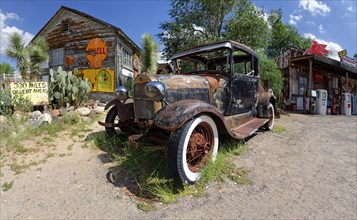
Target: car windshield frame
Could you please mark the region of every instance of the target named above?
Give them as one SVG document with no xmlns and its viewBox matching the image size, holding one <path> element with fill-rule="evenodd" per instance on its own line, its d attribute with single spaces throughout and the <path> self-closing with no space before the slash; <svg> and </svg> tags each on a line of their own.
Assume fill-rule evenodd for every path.
<svg viewBox="0 0 357 220">
<path fill-rule="evenodd" d="M 257 55 L 249 48 L 236 42 L 225 41 L 193 48 L 177 53 L 172 56 L 172 60 L 174 65 L 174 73 L 177 74 L 219 73 L 228 76 L 234 73 L 234 65 L 238 62 L 243 62 L 252 61 L 252 63 L 257 59 Z M 190 67 L 186 67 L 186 69 L 184 65 L 181 65 L 182 61 L 190 61 Z M 211 55 L 219 52 L 221 52 L 222 56 L 217 56 L 215 57 Z M 214 67 L 209 67 L 209 62 L 214 63 Z"/>
</svg>

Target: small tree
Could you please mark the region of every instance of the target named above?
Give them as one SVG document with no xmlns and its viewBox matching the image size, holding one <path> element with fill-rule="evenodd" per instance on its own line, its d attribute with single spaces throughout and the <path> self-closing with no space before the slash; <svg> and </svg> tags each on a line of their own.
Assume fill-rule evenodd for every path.
<svg viewBox="0 0 357 220">
<path fill-rule="evenodd" d="M 10 35 L 10 41 L 8 49 L 5 52 L 6 55 L 17 63 L 17 66 L 24 81 L 28 81 L 29 77 L 28 66 L 29 68 L 28 55 L 26 48 L 21 35 L 17 33 L 13 33 L 15 34 Z"/>
<path fill-rule="evenodd" d="M 22 77 L 24 81 L 34 80 L 38 80 L 40 74 L 42 70 L 42 63 L 48 59 L 48 47 L 45 39 L 41 38 L 36 39 L 34 42 L 27 46 L 26 47 L 21 35 L 17 33 L 13 33 L 15 34 L 10 35 L 10 43 L 8 48 L 5 52 L 7 56 L 15 61 Z"/>
<path fill-rule="evenodd" d="M 3 74 L 8 75 L 13 75 L 14 73 L 14 68 L 8 63 L 2 62 L 4 63 L 0 64 L 0 76 L 5 75 Z"/>
<path fill-rule="evenodd" d="M 268 89 L 272 89 L 275 95 L 279 96 L 281 94 L 283 86 L 284 78 L 276 63 L 273 59 L 268 58 L 264 55 L 260 55 L 260 79 L 262 84 L 264 84 L 264 81 L 267 80 L 269 81 L 269 88 L 265 88 Z"/>
<path fill-rule="evenodd" d="M 37 39 L 36 39 L 34 43 L 33 43 L 28 46 L 28 50 L 30 61 L 29 65 L 31 72 L 30 77 L 32 81 L 36 81 L 38 80 L 42 70 L 42 65 L 49 57 L 47 52 L 48 50 L 48 46 L 45 39 L 43 38 L 39 38 Z"/>
<path fill-rule="evenodd" d="M 147 33 L 142 36 L 142 44 L 143 50 L 141 54 L 140 61 L 141 59 L 141 71 L 144 72 L 151 74 L 156 74 L 157 70 L 157 52 L 158 46 L 156 42 L 154 41 L 149 33 Z"/>
</svg>

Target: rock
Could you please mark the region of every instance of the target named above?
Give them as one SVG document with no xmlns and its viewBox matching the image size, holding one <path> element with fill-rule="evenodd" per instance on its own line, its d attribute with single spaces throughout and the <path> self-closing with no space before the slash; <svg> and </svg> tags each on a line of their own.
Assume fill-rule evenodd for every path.
<svg viewBox="0 0 357 220">
<path fill-rule="evenodd" d="M 31 127 L 38 126 L 39 125 L 39 121 L 37 120 L 35 120 L 30 118 L 26 121 L 25 126 L 33 126 Z"/>
<path fill-rule="evenodd" d="M 82 118 L 82 119 L 84 122 L 89 120 L 90 118 L 86 116 L 85 116 L 83 117 Z"/>
<path fill-rule="evenodd" d="M 12 126 L 5 124 L 0 124 L 0 131 L 4 130 L 5 131 L 12 128 L 10 127 Z"/>
<path fill-rule="evenodd" d="M 65 115 L 67 113 L 67 109 L 63 107 L 62 106 L 59 110 L 61 116 Z"/>
<path fill-rule="evenodd" d="M 30 114 L 30 119 L 36 120 L 43 114 L 41 112 L 37 110 L 38 111 L 35 111 L 31 113 Z"/>
<path fill-rule="evenodd" d="M 57 116 L 59 117 L 53 117 L 52 119 L 52 123 L 57 123 L 61 122 L 62 116 Z"/>
<path fill-rule="evenodd" d="M 26 119 L 27 115 L 26 113 L 19 111 L 15 111 L 12 116 L 14 118 L 16 119 L 14 120 L 21 121 L 23 120 Z"/>
<path fill-rule="evenodd" d="M 60 114 L 60 110 L 56 109 L 55 109 L 51 111 L 51 115 L 54 117 L 58 117 Z"/>
<path fill-rule="evenodd" d="M 25 126 L 22 124 L 21 123 L 18 127 L 18 129 L 17 129 L 19 133 L 21 133 L 25 131 Z"/>
<path fill-rule="evenodd" d="M 67 106 L 67 111 L 74 111 L 74 106 L 69 106 L 68 108 Z"/>
<path fill-rule="evenodd" d="M 86 106 L 93 106 L 95 102 L 93 101 L 95 100 L 89 99 L 91 100 L 87 100 L 89 101 L 84 104 Z"/>
<path fill-rule="evenodd" d="M 0 124 L 5 124 L 6 122 L 7 121 L 5 116 L 0 115 Z"/>
<path fill-rule="evenodd" d="M 93 109 L 93 111 L 97 114 L 102 114 L 104 111 L 104 107 L 99 106 Z"/>
<path fill-rule="evenodd" d="M 75 110 L 75 112 L 77 112 L 82 116 L 88 116 L 91 112 L 91 110 L 85 107 L 81 107 Z"/>
<path fill-rule="evenodd" d="M 40 125 L 44 123 L 46 123 L 51 124 L 52 120 L 52 118 L 51 114 L 48 113 L 44 113 L 43 115 L 38 118 L 38 122 Z"/>
</svg>

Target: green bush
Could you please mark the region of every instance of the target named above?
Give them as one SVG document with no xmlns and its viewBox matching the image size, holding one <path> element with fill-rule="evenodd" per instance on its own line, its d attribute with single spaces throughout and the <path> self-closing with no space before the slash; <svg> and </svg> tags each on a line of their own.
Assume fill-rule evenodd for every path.
<svg viewBox="0 0 357 220">
<path fill-rule="evenodd" d="M 31 112 L 33 110 L 33 106 L 32 101 L 28 98 L 21 95 L 14 95 L 16 96 L 12 97 L 13 101 L 14 109 L 19 111 L 26 112 Z"/>
<path fill-rule="evenodd" d="M 70 112 L 63 116 L 63 118 L 61 120 L 62 123 L 67 125 L 71 125 L 78 124 L 82 120 L 80 115 L 76 112 Z"/>
<path fill-rule="evenodd" d="M 10 90 L 0 90 L 0 115 L 8 115 L 12 114 L 12 108 L 11 95 Z"/>
<path fill-rule="evenodd" d="M 266 58 L 265 55 L 260 55 L 260 79 L 262 84 L 264 84 L 264 81 L 267 80 L 269 81 L 269 88 L 264 88 L 267 89 L 272 89 L 275 95 L 278 96 L 282 93 L 284 78 L 276 63 L 273 59 Z"/>
</svg>

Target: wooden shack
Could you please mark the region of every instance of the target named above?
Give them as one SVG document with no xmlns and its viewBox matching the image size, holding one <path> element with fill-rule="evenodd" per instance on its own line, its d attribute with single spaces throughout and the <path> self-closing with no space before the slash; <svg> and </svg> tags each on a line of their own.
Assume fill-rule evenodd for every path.
<svg viewBox="0 0 357 220">
<path fill-rule="evenodd" d="M 98 99 L 110 99 L 115 87 L 122 84 L 129 78 L 133 78 L 139 72 L 139 63 L 140 49 L 121 29 L 92 16 L 74 9 L 62 6 L 37 34 L 32 41 L 39 37 L 44 37 L 48 43 L 49 47 L 49 59 L 48 68 L 45 69 L 44 78 L 48 80 L 48 73 L 50 68 L 56 70 L 60 66 L 67 71 L 71 71 L 77 67 L 80 76 L 88 78 L 92 85 L 90 97 Z"/>
<path fill-rule="evenodd" d="M 334 60 L 330 58 L 314 54 L 308 54 L 304 55 L 304 51 L 294 48 L 290 48 L 290 49 L 281 54 L 277 59 L 278 65 L 284 77 L 283 98 L 283 102 L 286 106 L 296 110 L 302 110 L 302 100 L 305 94 L 307 101 L 307 107 L 314 90 L 323 89 L 328 91 L 328 102 L 327 106 L 333 114 L 338 114 L 338 109 L 341 102 L 341 97 L 342 93 L 346 93 L 357 94 L 357 67 L 341 61 Z"/>
</svg>

